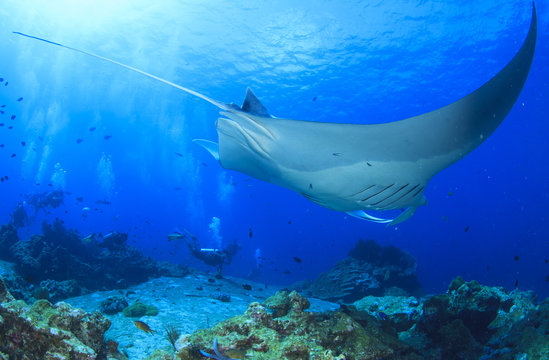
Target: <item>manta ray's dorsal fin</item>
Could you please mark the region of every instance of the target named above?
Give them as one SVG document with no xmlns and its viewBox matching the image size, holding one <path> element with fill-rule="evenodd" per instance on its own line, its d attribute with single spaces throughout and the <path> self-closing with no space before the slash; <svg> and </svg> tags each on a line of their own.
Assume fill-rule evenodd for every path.
<svg viewBox="0 0 549 360">
<path fill-rule="evenodd" d="M 253 115 L 264 117 L 272 117 L 266 108 L 257 97 L 250 88 L 247 88 L 246 95 L 245 99 L 242 106 L 243 111 Z"/>
<path fill-rule="evenodd" d="M 12 32 L 16 34 L 48 43 L 90 56 L 109 62 L 146 76 L 181 90 L 189 94 L 193 95 L 206 101 L 223 110 L 228 110 L 232 109 L 232 106 L 216 100 L 195 91 L 182 86 L 176 84 L 164 79 L 141 70 L 105 57 L 86 51 L 75 48 L 55 42 L 41 38 L 29 35 L 19 32 Z"/>
</svg>

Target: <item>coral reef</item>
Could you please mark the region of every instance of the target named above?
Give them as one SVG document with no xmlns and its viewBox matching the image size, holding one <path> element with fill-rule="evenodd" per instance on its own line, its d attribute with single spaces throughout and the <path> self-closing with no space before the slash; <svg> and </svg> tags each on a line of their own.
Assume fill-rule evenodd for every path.
<svg viewBox="0 0 549 360">
<path fill-rule="evenodd" d="M 392 296 L 378 297 L 368 296 L 350 305 L 343 305 L 337 312 L 315 313 L 307 311 L 310 302 L 296 292 L 282 291 L 267 299 L 263 304 L 251 303 L 245 313 L 214 325 L 211 329 L 199 330 L 192 334 L 181 336 L 176 343 L 176 358 L 186 360 L 201 359 L 201 351 L 223 358 L 284 359 L 290 360 L 305 359 L 398 359 L 455 360 L 492 359 L 512 360 L 519 359 L 547 359 L 549 354 L 549 299 L 536 307 L 535 296 L 530 292 L 515 291 L 509 292 L 502 288 L 483 286 L 475 281 L 467 282 L 457 277 L 450 285 L 447 293 L 421 300 L 413 297 Z M 212 346 L 217 338 L 217 351 Z M 168 353 L 163 352 L 164 358 L 170 358 Z"/>
<path fill-rule="evenodd" d="M 34 301 L 33 294 L 33 287 L 30 283 L 32 280 L 32 278 L 26 279 L 18 275 L 15 269 L 15 264 L 10 262 L 0 261 L 0 279 L 2 279 L 10 291 L 10 292 L 16 299 L 20 299 L 25 301 L 30 302 Z"/>
<path fill-rule="evenodd" d="M 536 307 L 534 293 L 517 291 L 509 292 L 502 288 L 484 286 L 475 281 L 466 282 L 459 276 L 452 281 L 446 294 L 433 296 L 423 301 L 421 315 L 412 328 L 399 334 L 401 340 L 426 354 L 428 359 L 440 357 L 450 360 L 484 359 L 516 359 L 525 354 L 529 354 L 527 359 L 540 358 L 531 354 L 538 354 L 548 342 L 542 338 L 544 331 L 539 329 L 544 306 Z M 535 329 L 536 336 L 530 338 L 523 333 L 526 328 Z M 524 341 L 528 342 L 527 350 L 521 350 L 520 344 Z M 513 336 L 513 329 L 520 329 L 517 336 Z"/>
<path fill-rule="evenodd" d="M 0 355 L 7 359 L 42 359 L 46 360 L 61 359 L 87 360 L 107 358 L 107 350 L 103 340 L 103 335 L 110 325 L 110 321 L 98 313 L 89 314 L 79 309 L 73 308 L 63 302 L 53 305 L 48 300 L 40 300 L 29 306 L 23 301 L 14 299 L 5 286 L 4 282 L 0 279 Z"/>
<path fill-rule="evenodd" d="M 342 301 L 346 303 L 350 303 L 369 295 L 378 296 L 390 295 L 417 296 L 423 294 L 416 276 L 416 261 L 411 255 L 393 246 L 381 246 L 372 240 L 359 240 L 354 249 L 349 252 L 349 257 L 340 261 L 328 272 L 322 274 L 310 286 L 300 283 L 298 288 L 308 295 L 330 301 Z"/>
<path fill-rule="evenodd" d="M 28 241 L 20 241 L 13 226 L 5 225 L 0 228 L 0 253 L 4 258 L 15 262 L 15 269 L 20 276 L 36 287 L 42 287 L 36 293 L 42 298 L 48 298 L 54 302 L 89 291 L 123 288 L 145 281 L 151 277 L 164 276 L 185 276 L 189 271 L 182 266 L 159 263 L 143 255 L 138 249 L 127 244 L 127 234 L 114 232 L 101 237 L 101 241 L 91 236 L 82 239 L 77 232 L 66 229 L 61 220 L 57 219 L 51 224 L 43 223 L 42 227 L 43 235 L 33 235 Z M 35 288 L 29 287 L 29 294 L 35 293 Z M 48 291 L 48 297 L 43 293 L 44 289 Z M 22 296 L 27 299 L 31 295 Z"/>
<path fill-rule="evenodd" d="M 11 253 L 12 252 L 6 251 L 19 240 L 17 234 L 17 228 L 11 223 L 0 226 L 0 260 L 5 260 L 9 261 L 13 260 Z"/>
<path fill-rule="evenodd" d="M 421 359 L 410 347 L 399 341 L 396 335 L 384 332 L 380 327 L 376 326 L 377 320 L 372 317 L 365 326 L 360 325 L 348 315 L 342 312 L 319 314 L 306 311 L 310 302 L 296 292 L 281 291 L 265 301 L 264 306 L 256 302 L 250 304 L 245 313 L 222 322 L 207 330 L 200 330 L 189 336 L 181 336 L 177 343 L 178 349 L 177 356 L 181 359 L 200 359 L 199 350 L 203 348 L 206 353 L 214 353 L 212 345 L 217 337 L 219 352 L 223 354 L 238 353 L 250 358 L 261 360 L 272 359 L 286 359 L 290 360 L 307 359 L 327 360 L 332 359 L 360 360 L 377 359 Z"/>
</svg>

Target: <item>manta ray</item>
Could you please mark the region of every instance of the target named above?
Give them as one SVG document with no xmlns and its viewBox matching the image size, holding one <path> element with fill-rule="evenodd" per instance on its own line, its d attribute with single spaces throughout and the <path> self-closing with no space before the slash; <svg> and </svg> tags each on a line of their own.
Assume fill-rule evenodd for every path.
<svg viewBox="0 0 549 360">
<path fill-rule="evenodd" d="M 439 172 L 466 156 L 488 138 L 508 114 L 519 96 L 529 73 L 535 50 L 537 33 L 536 9 L 534 4 L 529 30 L 522 46 L 508 64 L 492 78 L 474 92 L 442 108 L 399 121 L 377 124 L 347 124 L 277 118 L 272 115 L 249 88 L 242 106 L 222 102 L 195 91 L 130 66 L 105 57 L 41 38 L 17 32 L 17 34 L 75 51 L 118 65 L 174 87 L 208 102 L 221 109 L 216 124 L 218 143 L 200 139 L 193 140 L 208 150 L 225 169 L 235 170 L 261 180 L 287 188 L 324 207 L 377 223 L 398 224 L 411 217 L 419 206 L 426 204 L 424 191 L 431 178 Z M 385 219 L 367 214 L 365 210 L 384 211 L 402 209 L 402 213 L 394 219 Z"/>
</svg>

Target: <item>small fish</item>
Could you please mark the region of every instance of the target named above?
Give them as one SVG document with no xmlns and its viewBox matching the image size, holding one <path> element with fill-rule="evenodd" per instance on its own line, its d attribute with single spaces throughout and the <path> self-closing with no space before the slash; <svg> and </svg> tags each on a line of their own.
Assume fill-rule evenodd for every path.
<svg viewBox="0 0 549 360">
<path fill-rule="evenodd" d="M 448 192 L 448 196 L 453 196 L 453 192 L 449 191 L 451 192 Z"/>
<path fill-rule="evenodd" d="M 168 234 L 168 241 L 175 241 L 185 239 L 186 236 L 185 235 L 178 232 L 174 232 L 176 233 Z"/>
<path fill-rule="evenodd" d="M 228 349 L 224 351 L 226 355 L 227 355 L 229 359 L 234 359 L 238 360 L 239 359 L 244 359 L 246 356 L 247 351 L 243 349 Z"/>
<path fill-rule="evenodd" d="M 7 80 L 5 83 L 5 86 L 9 85 L 8 84 Z"/>
<path fill-rule="evenodd" d="M 6 113 L 2 110 L 1 112 L 0 110 L 0 114 L 3 115 Z"/>
<path fill-rule="evenodd" d="M 11 120 L 15 120 L 16 116 L 17 115 L 11 115 Z"/>
<path fill-rule="evenodd" d="M 4 181 L 4 177 L 1 177 L 0 180 L 0 182 L 3 182 Z"/>
<path fill-rule="evenodd" d="M 4 123 L 0 123 L 0 127 L 3 127 L 4 125 Z"/>
<path fill-rule="evenodd" d="M 21 144 L 24 148 L 26 144 L 26 142 L 25 141 L 21 141 Z"/>
<path fill-rule="evenodd" d="M 20 97 L 16 100 L 19 102 L 21 102 L 23 99 L 23 97 Z"/>
<path fill-rule="evenodd" d="M 80 196 L 75 199 L 79 202 L 82 202 L 83 201 L 83 197 L 81 196 Z"/>
<path fill-rule="evenodd" d="M 378 318 L 383 321 L 387 320 L 387 314 L 382 311 L 378 311 L 377 314 Z"/>
<path fill-rule="evenodd" d="M 82 138 L 78 138 L 77 140 L 76 138 L 76 143 L 79 144 L 83 142 L 84 140 Z"/>
<path fill-rule="evenodd" d="M 291 225 L 292 223 L 292 221 L 290 220 L 286 222 L 288 223 L 287 224 Z"/>
<path fill-rule="evenodd" d="M 9 130 L 13 129 L 13 126 L 9 126 L 8 128 Z"/>
<path fill-rule="evenodd" d="M 342 155 L 342 153 L 339 153 L 335 152 L 337 153 L 332 153 L 332 155 L 338 157 Z"/>
<path fill-rule="evenodd" d="M 0 83 L 3 82 L 4 79 L 2 78 L 0 78 Z"/>
<path fill-rule="evenodd" d="M 139 329 L 147 333 L 152 334 L 155 332 L 145 323 L 140 321 L 133 321 L 134 325 Z"/>
<path fill-rule="evenodd" d="M 110 140 L 108 139 L 112 138 L 112 135 L 105 135 L 104 138 L 106 140 Z"/>
<path fill-rule="evenodd" d="M 96 129 L 96 127 L 90 127 L 89 130 L 90 132 L 94 132 Z"/>
<path fill-rule="evenodd" d="M 367 166 L 371 167 L 372 166 L 371 163 L 367 162 L 366 161 Z"/>
<path fill-rule="evenodd" d="M 253 233 L 252 228 L 249 228 L 249 238 L 252 238 L 253 237 Z"/>
<path fill-rule="evenodd" d="M 17 156 L 15 155 L 17 154 L 13 153 L 11 154 L 11 158 L 13 158 Z"/>
<path fill-rule="evenodd" d="M 3 108 L 7 105 L 4 104 L 0 106 L 2 108 Z"/>
<path fill-rule="evenodd" d="M 283 271 L 283 274 L 287 275 L 291 274 L 291 271 L 287 269 Z"/>
<path fill-rule="evenodd" d="M 8 176 L 7 175 L 3 177 L 5 178 L 3 179 L 8 180 Z"/>
<path fill-rule="evenodd" d="M 519 284 L 519 280 L 517 279 L 516 278 L 515 284 L 515 288 L 518 288 Z"/>
<path fill-rule="evenodd" d="M 515 255 L 514 258 L 515 261 L 519 261 L 520 259 L 521 258 L 517 255 Z"/>
<path fill-rule="evenodd" d="M 242 284 L 243 289 L 247 290 L 249 290 L 247 291 L 252 290 L 252 286 L 248 284 Z"/>
<path fill-rule="evenodd" d="M 300 257 L 295 257 L 294 255 L 293 260 L 297 263 L 302 263 L 302 259 L 298 258 Z"/>
<path fill-rule="evenodd" d="M 464 232 L 468 232 L 470 228 L 469 226 L 466 226 L 464 230 Z"/>
<path fill-rule="evenodd" d="M 317 100 L 317 96 L 314 96 L 312 100 L 312 101 L 316 101 Z"/>
<path fill-rule="evenodd" d="M 545 264 L 549 264 L 549 259 L 546 259 L 544 260 Z"/>
<path fill-rule="evenodd" d="M 549 276 L 548 274 L 545 278 L 545 282 L 549 282 Z"/>
<path fill-rule="evenodd" d="M 185 156 L 181 153 L 177 152 L 175 152 L 175 156 L 176 155 L 180 157 L 184 157 Z"/>
</svg>

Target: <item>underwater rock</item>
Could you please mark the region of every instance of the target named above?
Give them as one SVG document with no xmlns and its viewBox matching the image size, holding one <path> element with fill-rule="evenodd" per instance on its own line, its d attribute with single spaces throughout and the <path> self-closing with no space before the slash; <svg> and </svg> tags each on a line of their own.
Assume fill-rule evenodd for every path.
<svg viewBox="0 0 549 360">
<path fill-rule="evenodd" d="M 438 343 L 441 344 L 441 349 L 442 359 L 451 360 L 478 359 L 482 353 L 482 348 L 472 335 L 468 328 L 461 319 L 456 319 L 440 328 L 437 335 Z"/>
<path fill-rule="evenodd" d="M 423 294 L 416 276 L 416 261 L 411 255 L 393 246 L 381 246 L 372 240 L 359 240 L 354 249 L 349 252 L 349 257 L 338 262 L 329 272 L 321 274 L 313 284 L 305 291 L 314 297 L 330 301 L 341 301 L 348 303 L 356 301 L 366 296 L 381 296 L 392 294 L 417 296 Z M 302 288 L 304 283 L 299 283 Z"/>
<path fill-rule="evenodd" d="M 504 354 L 510 359 L 531 359 L 536 360 L 549 359 L 549 297 L 543 303 L 538 306 L 529 309 L 519 318 L 514 317 L 516 321 L 510 326 L 505 326 L 503 331 L 499 331 L 497 336 L 493 337 L 488 344 L 492 353 L 495 354 L 494 359 L 499 358 L 505 358 L 500 354 Z M 513 314 L 515 309 L 511 309 L 510 314 Z"/>
<path fill-rule="evenodd" d="M 395 329 L 398 332 L 406 331 L 419 321 L 423 310 L 421 302 L 416 297 L 388 296 L 380 297 L 368 296 L 353 303 L 358 311 L 364 311 L 370 315 L 376 317 L 385 322 L 389 322 Z"/>
<path fill-rule="evenodd" d="M 450 284 L 448 293 L 431 297 L 424 301 L 421 319 L 409 332 L 399 334 L 399 338 L 419 350 L 421 347 L 428 349 L 439 348 L 443 359 L 478 359 L 481 355 L 485 359 L 516 359 L 520 358 L 537 359 L 547 359 L 549 344 L 549 301 L 544 323 L 543 303 L 539 308 L 535 305 L 536 296 L 532 293 L 515 290 L 510 293 L 503 288 L 484 286 L 475 281 L 467 282 L 458 277 Z"/>
<path fill-rule="evenodd" d="M 152 277 L 165 275 L 172 276 L 184 276 L 189 273 L 187 268 L 177 265 L 168 266 L 157 262 L 145 256 L 136 248 L 127 244 L 127 234 L 114 232 L 102 237 L 102 242 L 87 236 L 83 239 L 77 232 L 67 229 L 61 220 L 57 219 L 51 224 L 44 222 L 42 226 L 43 235 L 35 235 L 25 241 L 14 240 L 12 230 L 9 225 L 2 227 L 5 240 L 4 244 L 11 244 L 8 249 L 9 257 L 15 261 L 17 273 L 35 285 L 43 281 L 54 281 L 61 284 L 50 290 L 50 298 L 55 302 L 71 296 L 75 296 L 87 290 L 93 291 L 128 287 L 145 281 Z M 65 281 L 76 281 L 76 283 L 62 283 Z M 30 290 L 27 298 L 32 296 Z"/>
<path fill-rule="evenodd" d="M 55 303 L 64 299 L 81 295 L 82 291 L 77 281 L 73 280 L 58 281 L 52 280 L 45 280 L 40 282 L 40 287 L 46 290 L 49 296 L 48 300 Z"/>
<path fill-rule="evenodd" d="M 0 279 L 2 279 L 12 295 L 13 295 L 15 299 L 22 300 L 28 302 L 34 300 L 31 291 L 33 286 L 29 284 L 30 279 L 26 280 L 17 274 L 14 263 L 0 261 Z"/>
<path fill-rule="evenodd" d="M 212 346 L 216 338 L 219 353 L 224 356 L 230 354 L 240 354 L 239 358 L 250 358 L 259 360 L 276 359 L 286 360 L 313 359 L 325 360 L 332 359 L 358 360 L 381 359 L 422 359 L 411 348 L 398 340 L 394 335 L 383 332 L 380 328 L 372 324 L 362 326 L 345 313 L 339 312 L 320 314 L 308 312 L 309 301 L 296 292 L 281 291 L 265 301 L 264 306 L 256 302 L 250 304 L 244 315 L 239 315 L 215 325 L 211 329 L 199 330 L 191 335 L 184 335 L 177 342 L 177 356 L 183 360 L 200 359 L 195 350 L 200 349 L 208 353 L 214 353 Z"/>
<path fill-rule="evenodd" d="M 229 294 L 225 294 L 217 293 L 219 294 L 214 294 L 213 293 L 212 298 L 218 300 L 222 302 L 229 302 L 231 301 L 231 297 Z"/>
<path fill-rule="evenodd" d="M 9 261 L 14 260 L 9 250 L 12 245 L 19 241 L 16 227 L 11 223 L 4 225 L 0 226 L 0 260 L 4 260 Z"/>
<path fill-rule="evenodd" d="M 128 307 L 128 303 L 124 297 L 118 296 L 111 296 L 101 302 L 100 307 L 100 311 L 105 314 L 109 315 L 113 315 L 122 311 Z"/>
<path fill-rule="evenodd" d="M 430 333 L 436 339 L 436 333 L 444 326 L 458 319 L 462 321 L 476 339 L 482 342 L 487 340 L 491 336 L 492 332 L 489 328 L 490 323 L 496 319 L 500 308 L 509 308 L 505 289 L 482 286 L 477 281 L 463 282 L 459 280 L 451 281 L 449 293 L 435 296 L 428 299 L 424 302 L 423 309 L 422 323 L 428 333 Z"/>
<path fill-rule="evenodd" d="M 80 309 L 74 308 L 64 303 L 53 305 L 48 300 L 40 300 L 29 306 L 23 301 L 14 299 L 7 290 L 4 283 L 0 280 L 0 352 L 8 355 L 10 359 L 72 359 L 77 360 L 106 359 L 106 350 L 103 340 L 103 335 L 110 326 L 110 321 L 98 313 L 87 313 Z"/>
</svg>

